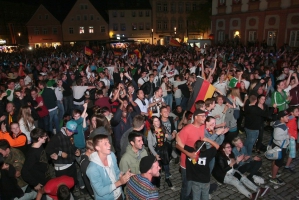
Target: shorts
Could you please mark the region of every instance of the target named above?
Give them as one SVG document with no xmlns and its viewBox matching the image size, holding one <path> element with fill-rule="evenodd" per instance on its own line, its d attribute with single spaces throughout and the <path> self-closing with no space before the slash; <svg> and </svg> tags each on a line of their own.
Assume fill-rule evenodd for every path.
<svg viewBox="0 0 299 200">
<path fill-rule="evenodd" d="M 288 149 L 289 153 L 289 157 L 292 158 L 296 158 L 296 141 L 293 139 L 288 140 L 290 141 L 289 144 Z"/>
</svg>

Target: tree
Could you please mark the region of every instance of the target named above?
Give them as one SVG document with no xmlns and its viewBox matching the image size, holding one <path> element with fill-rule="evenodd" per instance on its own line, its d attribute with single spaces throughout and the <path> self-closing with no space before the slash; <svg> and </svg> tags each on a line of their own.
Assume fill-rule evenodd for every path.
<svg viewBox="0 0 299 200">
<path fill-rule="evenodd" d="M 193 9 L 190 13 L 187 19 L 188 19 L 188 29 L 194 31 L 198 31 L 198 32 L 203 34 L 209 30 L 210 28 L 211 23 L 212 5 L 212 1 L 210 0 L 208 0 L 204 2 L 202 0 L 201 2 L 197 7 L 197 9 Z"/>
</svg>

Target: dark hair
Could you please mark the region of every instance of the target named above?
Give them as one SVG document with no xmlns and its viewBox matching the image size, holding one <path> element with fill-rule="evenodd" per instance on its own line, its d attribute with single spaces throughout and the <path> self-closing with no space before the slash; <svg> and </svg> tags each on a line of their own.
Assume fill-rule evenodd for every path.
<svg viewBox="0 0 299 200">
<path fill-rule="evenodd" d="M 200 152 L 202 152 L 206 151 L 206 144 L 202 144 L 205 142 L 201 140 L 197 140 L 194 144 L 194 148 L 196 152 L 201 146 Z"/>
<path fill-rule="evenodd" d="M 57 196 L 58 200 L 69 200 L 70 198 L 71 197 L 69 188 L 65 185 L 63 184 L 64 185 L 60 185 L 57 190 Z"/>
<path fill-rule="evenodd" d="M 161 128 L 163 133 L 166 134 L 167 132 L 164 126 L 163 126 L 160 118 L 156 116 L 152 116 L 151 120 L 150 121 L 150 125 L 151 123 L 150 128 L 150 129 L 153 135 L 155 132 L 155 128 L 153 124 L 154 119 L 157 118 L 160 122 L 160 127 L 158 128 Z"/>
<path fill-rule="evenodd" d="M 81 116 L 82 112 L 82 111 L 78 109 L 74 109 L 72 113 L 73 115 L 76 114 L 80 114 Z"/>
<path fill-rule="evenodd" d="M 95 151 L 96 149 L 96 147 L 99 141 L 104 139 L 108 139 L 108 136 L 106 135 L 100 134 L 93 137 L 93 144 Z"/>
<path fill-rule="evenodd" d="M 4 151 L 9 148 L 11 148 L 10 144 L 9 143 L 6 139 L 0 139 L 0 149 L 4 150 Z"/>
<path fill-rule="evenodd" d="M 163 109 L 167 109 L 167 106 L 163 106 L 160 108 L 160 112 L 162 112 Z"/>
<path fill-rule="evenodd" d="M 205 122 L 210 122 L 212 118 L 213 119 L 216 119 L 212 116 L 207 116 L 205 120 Z"/>
<path fill-rule="evenodd" d="M 131 142 L 134 142 L 135 144 L 135 138 L 138 137 L 142 137 L 142 134 L 138 133 L 140 132 L 132 131 L 128 136 L 128 140 L 131 145 Z"/>
<path fill-rule="evenodd" d="M 36 128 L 32 130 L 30 134 L 31 139 L 33 143 L 38 142 L 38 139 L 44 137 L 46 134 L 44 130 L 40 128 Z"/>
<path fill-rule="evenodd" d="M 144 120 L 145 122 L 144 116 L 140 115 L 136 115 L 133 119 L 133 123 L 132 121 L 133 128 L 140 128 L 143 124 L 144 126 Z"/>
<path fill-rule="evenodd" d="M 1 170 L 4 164 L 4 158 L 2 154 L 0 152 L 0 168 Z"/>
<path fill-rule="evenodd" d="M 38 82 L 38 85 L 43 85 L 41 86 L 46 87 L 46 82 L 42 80 Z"/>
<path fill-rule="evenodd" d="M 233 153 L 232 153 L 227 157 L 223 150 L 228 143 L 231 147 L 231 144 L 228 142 L 223 142 L 220 147 L 219 150 L 222 155 L 228 160 L 231 158 L 235 158 L 234 157 Z"/>
<path fill-rule="evenodd" d="M 257 100 L 257 97 L 255 95 L 251 95 L 249 98 L 249 102 L 252 103 Z"/>
<path fill-rule="evenodd" d="M 206 103 L 202 100 L 199 100 L 194 103 L 196 104 L 194 104 L 196 109 L 198 109 L 202 108 L 205 104 Z"/>
<path fill-rule="evenodd" d="M 215 99 L 213 98 L 209 98 L 205 100 L 205 106 L 207 107 L 211 105 L 211 103 L 212 105 L 214 101 L 215 103 Z"/>
<path fill-rule="evenodd" d="M 295 111 L 295 109 L 299 109 L 299 108 L 295 106 L 290 106 L 292 107 L 289 107 L 287 111 L 289 112 L 287 113 L 291 113 Z"/>
</svg>

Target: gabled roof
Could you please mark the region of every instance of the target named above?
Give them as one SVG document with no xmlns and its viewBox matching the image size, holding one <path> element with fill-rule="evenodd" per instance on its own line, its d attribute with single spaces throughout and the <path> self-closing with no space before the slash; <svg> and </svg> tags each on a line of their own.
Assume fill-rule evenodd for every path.
<svg viewBox="0 0 299 200">
<path fill-rule="evenodd" d="M 89 0 L 90 2 L 100 14 L 107 23 L 109 24 L 109 16 L 107 12 L 106 11 L 108 7 L 108 0 Z"/>
<path fill-rule="evenodd" d="M 108 2 L 108 10 L 135 10 L 140 9 L 138 10 L 147 9 L 151 9 L 151 5 L 149 1 L 150 0 L 112 0 Z"/>
<path fill-rule="evenodd" d="M 75 3 L 76 3 L 76 0 L 42 0 L 42 3 L 45 7 L 61 24 L 70 11 Z"/>
</svg>

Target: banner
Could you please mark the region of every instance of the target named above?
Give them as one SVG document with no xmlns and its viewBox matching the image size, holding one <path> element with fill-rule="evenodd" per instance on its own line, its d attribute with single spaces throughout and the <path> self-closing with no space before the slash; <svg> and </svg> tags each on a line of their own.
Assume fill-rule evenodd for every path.
<svg viewBox="0 0 299 200">
<path fill-rule="evenodd" d="M 173 46 L 180 47 L 181 45 L 178 41 L 174 39 L 170 39 L 169 44 L 171 46 Z"/>
<path fill-rule="evenodd" d="M 204 100 L 204 102 L 207 98 L 211 98 L 213 95 L 216 89 L 216 88 L 207 81 L 200 77 L 197 77 L 197 79 L 193 88 L 193 91 L 189 99 L 187 110 L 194 112 L 195 110 L 195 102 L 199 100 Z"/>
</svg>

